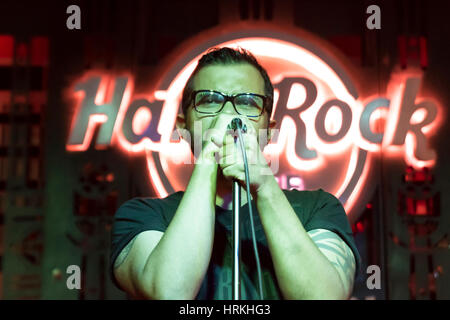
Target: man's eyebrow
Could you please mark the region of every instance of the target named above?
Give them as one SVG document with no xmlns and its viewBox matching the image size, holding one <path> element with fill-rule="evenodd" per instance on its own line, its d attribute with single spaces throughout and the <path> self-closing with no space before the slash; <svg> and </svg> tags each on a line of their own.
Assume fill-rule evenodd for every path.
<svg viewBox="0 0 450 320">
<path fill-rule="evenodd" d="M 255 94 L 265 96 L 265 93 L 260 93 L 253 91 L 240 91 L 238 92 L 229 94 L 227 95 L 232 96 L 240 94 Z"/>
<path fill-rule="evenodd" d="M 207 88 L 209 89 L 196 89 L 192 90 L 192 92 L 201 91 L 212 91 L 219 92 L 225 95 L 232 96 L 239 94 L 248 93 L 256 94 L 260 95 L 265 96 L 265 92 L 261 93 L 258 93 L 257 90 L 231 90 L 233 91 L 223 90 L 213 89 Z"/>
</svg>

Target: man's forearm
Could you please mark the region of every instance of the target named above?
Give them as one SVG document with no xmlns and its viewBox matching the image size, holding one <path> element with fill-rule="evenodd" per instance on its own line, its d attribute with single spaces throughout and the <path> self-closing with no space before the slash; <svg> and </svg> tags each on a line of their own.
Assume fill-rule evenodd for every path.
<svg viewBox="0 0 450 320">
<path fill-rule="evenodd" d="M 274 179 L 258 190 L 255 196 L 258 210 L 267 239 L 269 248 L 272 258 L 276 275 L 280 288 L 285 299 L 346 299 L 342 283 L 337 272 L 333 266 L 317 247 L 311 239 L 295 213 L 283 192 Z"/>
<path fill-rule="evenodd" d="M 151 288 L 151 297 L 158 299 L 188 299 L 195 298 L 207 270 L 211 256 L 214 236 L 215 202 L 217 171 L 217 166 L 207 165 L 195 168 L 184 195 L 172 220 L 160 241 L 148 258 L 145 266 L 142 271 L 139 283 Z"/>
</svg>

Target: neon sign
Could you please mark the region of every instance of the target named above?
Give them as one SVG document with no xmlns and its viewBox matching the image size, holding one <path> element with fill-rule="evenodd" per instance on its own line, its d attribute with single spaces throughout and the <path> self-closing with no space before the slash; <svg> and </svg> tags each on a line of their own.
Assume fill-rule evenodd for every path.
<svg viewBox="0 0 450 320">
<path fill-rule="evenodd" d="M 99 71 L 87 74 L 74 83 L 71 92 L 77 103 L 66 147 L 67 151 L 85 151 L 91 143 L 95 126 L 99 126 L 95 147 L 99 149 L 114 145 L 133 153 L 145 153 L 151 182 L 158 195 L 163 197 L 177 190 L 183 190 L 188 181 L 192 167 L 190 147 L 174 133 L 175 120 L 179 107 L 183 87 L 201 55 L 212 46 L 242 47 L 250 50 L 267 70 L 275 88 L 274 108 L 272 116 L 278 123 L 279 132 L 263 151 L 268 159 L 279 159 L 279 170 L 275 174 L 281 186 L 311 189 L 322 188 L 336 195 L 344 205 L 351 219 L 359 213 L 359 207 L 370 194 L 374 186 L 368 182 L 373 164 L 381 151 L 386 155 L 403 156 L 406 163 L 415 167 L 434 166 L 437 154 L 428 145 L 429 138 L 439 127 L 442 117 L 442 109 L 436 99 L 420 97 L 422 78 L 421 72 L 394 72 L 385 96 L 372 95 L 361 97 L 355 82 L 343 62 L 334 55 L 332 49 L 313 36 L 298 30 L 293 31 L 276 29 L 270 25 L 252 24 L 245 27 L 237 26 L 209 31 L 186 45 L 164 70 L 154 89 L 147 96 L 134 94 L 134 78 L 131 74 L 109 75 Z"/>
</svg>

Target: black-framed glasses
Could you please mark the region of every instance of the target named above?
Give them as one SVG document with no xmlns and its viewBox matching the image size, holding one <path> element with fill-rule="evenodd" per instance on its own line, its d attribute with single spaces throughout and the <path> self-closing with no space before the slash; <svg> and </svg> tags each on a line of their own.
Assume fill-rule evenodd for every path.
<svg viewBox="0 0 450 320">
<path fill-rule="evenodd" d="M 268 98 L 262 95 L 251 93 L 242 93 L 234 95 L 226 95 L 220 92 L 212 90 L 199 90 L 193 92 L 192 95 L 193 107 L 197 112 L 207 114 L 215 114 L 221 112 L 227 101 L 231 102 L 236 112 L 240 115 L 244 115 L 248 117 L 259 117 L 263 112 L 265 107 L 268 102 Z"/>
</svg>

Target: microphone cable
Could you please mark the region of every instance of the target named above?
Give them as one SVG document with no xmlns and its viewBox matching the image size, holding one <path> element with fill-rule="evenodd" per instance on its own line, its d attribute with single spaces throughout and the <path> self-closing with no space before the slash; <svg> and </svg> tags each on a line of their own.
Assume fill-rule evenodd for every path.
<svg viewBox="0 0 450 320">
<path fill-rule="evenodd" d="M 260 261 L 257 245 L 254 225 L 252 205 L 250 197 L 251 196 L 250 189 L 250 183 L 248 165 L 247 158 L 245 150 L 245 147 L 241 130 L 242 130 L 242 121 L 237 118 L 232 120 L 234 129 L 237 131 L 240 148 L 243 156 L 245 176 L 247 198 L 249 209 L 250 220 L 252 236 L 254 253 L 256 262 L 258 281 L 258 285 L 260 300 L 264 300 L 262 286 L 262 279 Z"/>
</svg>

